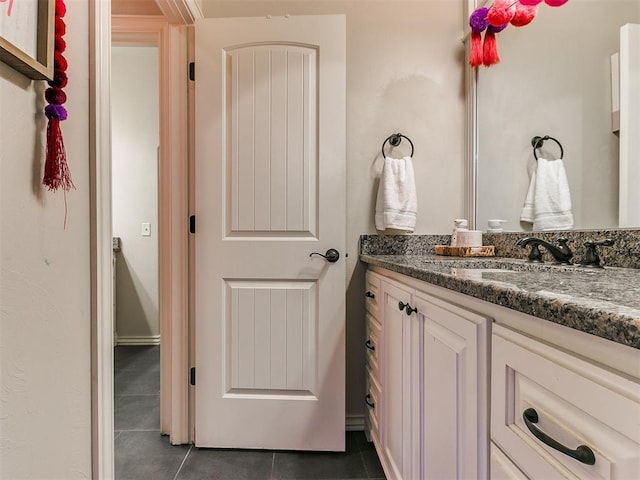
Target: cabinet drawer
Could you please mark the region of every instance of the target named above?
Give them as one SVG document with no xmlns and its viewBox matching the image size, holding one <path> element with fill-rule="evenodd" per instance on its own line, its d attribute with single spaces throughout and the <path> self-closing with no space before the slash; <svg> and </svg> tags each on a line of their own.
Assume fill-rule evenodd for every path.
<svg viewBox="0 0 640 480">
<path fill-rule="evenodd" d="M 367 356 L 367 364 L 372 371 L 376 379 L 380 380 L 380 370 L 379 366 L 380 354 L 380 349 L 381 327 L 377 320 L 369 314 L 367 314 L 367 339 L 365 344 Z"/>
<path fill-rule="evenodd" d="M 527 478 L 499 448 L 492 442 L 490 449 L 490 480 L 527 480 Z"/>
<path fill-rule="evenodd" d="M 379 318 L 380 287 L 381 283 L 381 276 L 367 270 L 365 278 L 365 289 L 366 309 L 373 317 Z"/>
<path fill-rule="evenodd" d="M 366 414 L 367 426 L 371 439 L 379 446 L 379 420 L 380 411 L 381 387 L 375 376 L 371 370 L 367 367 L 367 410 Z"/>
<path fill-rule="evenodd" d="M 636 381 L 495 324 L 494 329 L 492 355 L 492 387 L 491 438 L 530 479 L 568 478 L 584 480 L 593 479 L 640 479 L 640 384 Z M 549 437 L 571 451 L 586 447 L 593 452 L 593 464 L 586 458 L 583 463 L 549 446 Z M 537 429 L 548 437 L 544 443 L 531 432 Z M 528 410 L 527 421 L 523 417 Z"/>
</svg>

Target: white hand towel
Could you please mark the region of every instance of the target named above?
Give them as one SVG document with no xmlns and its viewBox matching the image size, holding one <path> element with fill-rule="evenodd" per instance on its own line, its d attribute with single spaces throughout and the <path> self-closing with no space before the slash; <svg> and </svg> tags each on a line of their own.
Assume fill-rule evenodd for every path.
<svg viewBox="0 0 640 480">
<path fill-rule="evenodd" d="M 574 225 L 569 187 L 563 161 L 559 159 L 550 161 L 540 157 L 537 161 L 536 170 L 533 172 L 520 220 L 524 222 L 533 223 L 533 230 L 558 230 L 571 229 Z"/>
<path fill-rule="evenodd" d="M 386 157 L 384 163 L 377 196 L 375 218 L 375 223 L 378 230 L 394 229 L 413 232 L 416 224 L 417 202 L 414 172 L 411 156 L 398 159 Z"/>
<path fill-rule="evenodd" d="M 520 219 L 520 221 L 530 223 L 534 223 L 534 199 L 536 184 L 536 170 L 534 169 L 531 174 L 530 181 Z"/>
</svg>

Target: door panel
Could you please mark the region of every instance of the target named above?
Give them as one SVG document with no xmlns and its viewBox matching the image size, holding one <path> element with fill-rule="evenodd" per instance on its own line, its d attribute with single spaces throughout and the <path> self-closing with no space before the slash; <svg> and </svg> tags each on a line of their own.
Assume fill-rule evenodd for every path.
<svg viewBox="0 0 640 480">
<path fill-rule="evenodd" d="M 315 200 L 317 193 L 317 151 L 315 144 L 317 125 L 317 54 L 315 48 L 280 45 L 253 45 L 227 51 L 230 79 L 226 92 L 228 119 L 228 125 L 233 125 L 231 146 L 228 150 L 231 216 L 230 221 L 230 235 L 246 232 L 272 236 L 286 231 L 314 236 L 317 222 Z"/>
<path fill-rule="evenodd" d="M 334 248 L 345 256 L 345 16 L 321 16 L 317 17 L 204 19 L 196 24 L 196 213 L 199 227 L 196 236 L 196 364 L 198 370 L 196 392 L 196 442 L 197 446 L 344 451 L 345 409 L 345 263 L 342 257 L 334 264 L 310 253 Z"/>
<path fill-rule="evenodd" d="M 317 325 L 314 313 L 317 307 L 315 282 L 276 282 L 234 281 L 227 282 L 228 318 L 227 338 L 224 343 L 227 347 L 226 356 L 230 369 L 230 376 L 225 382 L 227 391 L 233 394 L 241 391 L 245 394 L 253 393 L 268 394 L 313 395 L 318 356 L 316 338 Z"/>
</svg>

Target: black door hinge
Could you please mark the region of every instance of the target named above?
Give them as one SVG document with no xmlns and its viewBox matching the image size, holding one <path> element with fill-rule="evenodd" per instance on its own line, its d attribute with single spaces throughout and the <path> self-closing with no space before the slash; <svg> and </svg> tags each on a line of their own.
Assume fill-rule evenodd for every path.
<svg viewBox="0 0 640 480">
<path fill-rule="evenodd" d="M 189 74 L 189 78 L 191 81 L 195 81 L 195 62 L 190 62 L 188 68 Z"/>
<path fill-rule="evenodd" d="M 190 385 L 195 386 L 196 384 L 196 369 L 195 367 L 191 367 L 190 370 Z"/>
<path fill-rule="evenodd" d="M 195 234 L 195 215 L 191 215 L 189 218 L 189 231 L 191 234 Z"/>
</svg>

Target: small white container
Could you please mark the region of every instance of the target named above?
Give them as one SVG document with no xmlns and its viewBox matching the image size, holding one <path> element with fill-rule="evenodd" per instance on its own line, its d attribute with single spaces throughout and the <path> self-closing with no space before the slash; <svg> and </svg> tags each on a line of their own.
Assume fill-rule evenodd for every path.
<svg viewBox="0 0 640 480">
<path fill-rule="evenodd" d="M 456 246 L 457 244 L 457 236 L 458 232 L 465 231 L 467 231 L 468 223 L 469 222 L 465 219 L 455 219 L 454 222 L 454 227 L 451 238 L 451 246 Z"/>
<path fill-rule="evenodd" d="M 466 230 L 462 231 L 457 231 L 457 246 L 472 247 L 478 247 L 482 246 L 482 231 L 478 230 Z"/>
<path fill-rule="evenodd" d="M 501 224 L 506 223 L 506 220 L 496 219 L 491 219 L 489 220 L 488 221 L 488 226 L 487 233 L 499 233 L 503 232 L 503 228 Z"/>
</svg>

